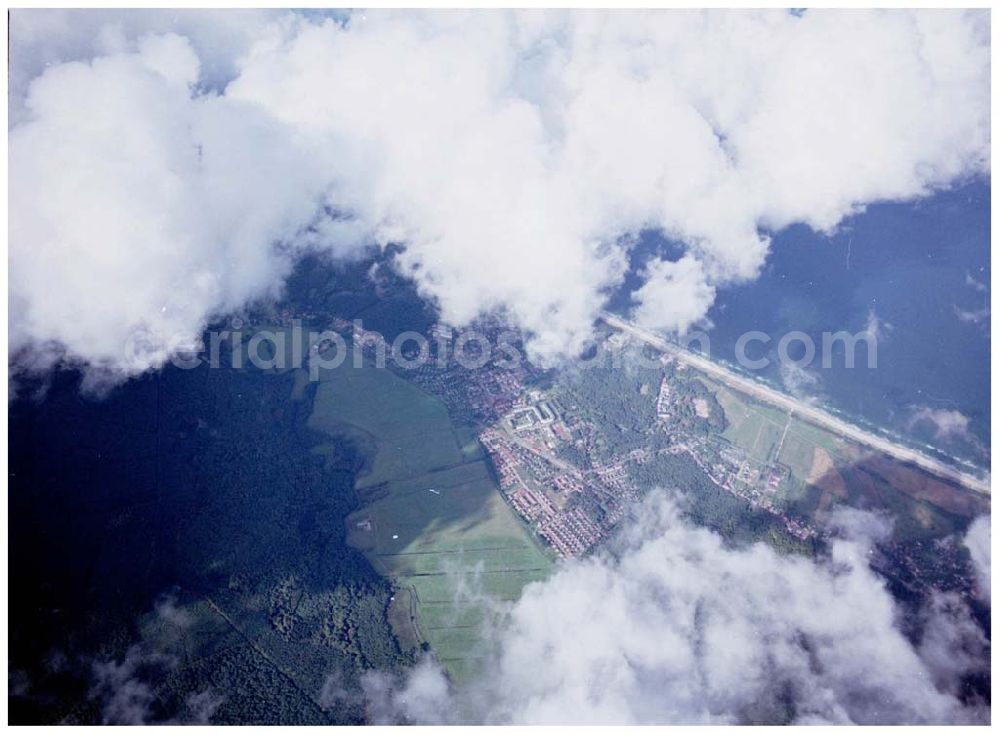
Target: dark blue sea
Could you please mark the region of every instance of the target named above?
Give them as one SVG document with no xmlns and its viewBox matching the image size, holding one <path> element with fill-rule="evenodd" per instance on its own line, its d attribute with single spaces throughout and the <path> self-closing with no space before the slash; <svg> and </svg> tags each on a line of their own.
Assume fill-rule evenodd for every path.
<svg viewBox="0 0 1000 736">
<path fill-rule="evenodd" d="M 758 280 L 720 290 L 708 318 L 711 357 L 729 363 L 736 363 L 735 345 L 741 334 L 756 329 L 773 337 L 767 347 L 754 343 L 747 351 L 750 358 L 769 357 L 773 364 L 756 375 L 788 390 L 793 384 L 804 394 L 860 423 L 884 429 L 919 445 L 928 445 L 978 465 L 988 465 L 990 336 L 989 295 L 990 261 L 990 187 L 987 181 L 976 180 L 914 202 L 877 204 L 843 222 L 835 234 L 828 236 L 797 225 L 773 234 L 771 253 Z M 869 369 L 864 345 L 857 350 L 855 368 L 845 368 L 842 349 L 833 351 L 831 368 L 821 367 L 822 333 L 845 330 L 853 334 L 866 329 L 872 314 L 878 321 L 877 367 Z M 778 338 L 795 329 L 811 336 L 818 355 L 804 374 L 783 376 L 777 365 Z M 633 256 L 633 268 L 655 253 L 674 258 L 679 249 L 653 232 L 644 234 Z M 928 411 L 959 412 L 968 419 L 967 433 L 953 423 L 951 432 L 942 432 L 926 418 Z M 614 301 L 615 311 L 628 311 L 627 287 L 636 283 L 633 275 Z M 796 359 L 802 355 L 801 345 L 788 351 Z"/>
</svg>

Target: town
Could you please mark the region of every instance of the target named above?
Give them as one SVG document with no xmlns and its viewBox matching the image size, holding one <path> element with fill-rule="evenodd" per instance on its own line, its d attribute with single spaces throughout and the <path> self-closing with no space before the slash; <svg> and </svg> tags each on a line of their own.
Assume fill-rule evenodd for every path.
<svg viewBox="0 0 1000 736">
<path fill-rule="evenodd" d="M 825 482 L 808 474 L 817 468 L 788 467 L 792 444 L 803 454 L 802 430 L 790 431 L 795 422 L 792 412 L 761 408 L 751 397 L 737 397 L 696 368 L 670 354 L 640 346 L 633 337 L 610 328 L 601 334 L 599 347 L 613 358 L 608 366 L 598 362 L 579 370 L 546 370 L 527 361 L 486 361 L 469 368 L 469 361 L 453 361 L 453 328 L 438 323 L 427 330 L 425 349 L 411 344 L 400 350 L 377 331 L 366 329 L 357 321 L 319 312 L 300 316 L 313 325 L 332 329 L 357 349 L 369 364 L 382 365 L 443 401 L 453 419 L 472 428 L 488 458 L 503 497 L 524 522 L 559 558 L 580 558 L 608 539 L 637 500 L 653 487 L 686 489 L 696 503 L 729 496 L 733 505 L 719 530 L 753 526 L 763 518 L 772 530 L 759 539 L 779 533 L 787 548 L 809 553 L 831 533 L 824 514 L 837 495 L 821 491 L 819 504 L 803 509 L 790 500 L 804 489 L 813 494 Z M 944 584 L 965 588 L 956 554 L 943 555 L 939 542 L 915 540 L 884 545 L 873 565 L 884 557 L 886 569 L 907 571 L 903 587 L 922 587 L 931 575 Z M 731 426 L 732 414 L 770 412 L 770 436 L 760 428 L 740 433 Z M 495 321 L 475 326 L 491 341 L 510 326 Z M 266 315 L 262 323 L 292 326 L 291 312 Z M 334 345 L 330 339 L 306 347 L 320 354 Z M 806 456 L 826 457 L 824 451 L 805 442 Z M 645 349 L 642 371 L 634 369 L 636 351 Z M 931 565 L 928 548 L 939 550 Z M 716 492 L 690 491 L 712 487 Z M 736 407 L 720 405 L 721 398 Z"/>
<path fill-rule="evenodd" d="M 790 471 L 777 462 L 762 463 L 706 428 L 711 412 L 709 397 L 691 389 L 698 380 L 696 373 L 674 365 L 669 355 L 661 358 L 663 374 L 657 387 L 641 397 L 650 410 L 642 444 L 606 453 L 608 424 L 586 411 L 566 411 L 564 403 L 580 404 L 552 374 L 523 361 L 507 368 L 489 364 L 472 370 L 453 362 L 426 360 L 412 369 L 393 368 L 444 401 L 453 415 L 479 426 L 478 440 L 489 455 L 500 488 L 516 512 L 562 557 L 580 557 L 609 535 L 623 517 L 630 503 L 640 498 L 646 488 L 639 470 L 658 457 L 668 463 L 670 457 L 683 454 L 691 458 L 708 478 L 721 489 L 776 517 L 791 535 L 803 541 L 817 535 L 817 529 L 786 512 L 775 496 Z M 354 335 L 371 356 L 387 348 L 373 332 Z M 622 335 L 611 335 L 609 349 L 618 351 L 626 345 Z M 431 330 L 437 337 L 451 331 L 440 325 Z"/>
</svg>

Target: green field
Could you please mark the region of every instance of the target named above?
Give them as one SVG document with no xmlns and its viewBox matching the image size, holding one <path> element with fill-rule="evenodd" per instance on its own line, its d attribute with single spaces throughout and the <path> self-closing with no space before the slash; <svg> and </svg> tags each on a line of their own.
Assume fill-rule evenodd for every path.
<svg viewBox="0 0 1000 736">
<path fill-rule="evenodd" d="M 890 510 L 895 522 L 895 534 L 902 539 L 925 539 L 952 533 L 961 526 L 961 518 L 971 518 L 979 507 L 988 508 L 988 503 L 959 489 L 951 489 L 920 472 L 891 461 L 875 468 L 879 457 L 824 429 L 742 395 L 717 383 L 710 383 L 725 413 L 727 425 L 723 437 L 761 463 L 779 462 L 789 468 L 791 477 L 782 484 L 778 494 L 785 508 L 806 519 L 824 513 L 836 502 Z"/>
<path fill-rule="evenodd" d="M 480 628 L 486 609 L 480 599 L 516 600 L 525 584 L 549 576 L 552 560 L 503 499 L 471 428 L 453 424 L 442 402 L 387 370 L 368 366 L 354 369 L 348 361 L 339 368 L 322 372 L 309 427 L 336 436 L 364 437 L 368 459 L 356 485 L 366 505 L 347 519 L 348 543 L 364 552 L 379 573 L 395 581 L 402 597 L 389 614 L 402 641 L 426 640 L 455 678 L 465 677 L 473 670 Z"/>
<path fill-rule="evenodd" d="M 440 401 L 387 370 L 372 367 L 354 368 L 346 361 L 340 368 L 322 371 L 309 424 L 314 429 L 335 435 L 344 432 L 359 432 L 374 443 L 374 452 L 369 465 L 358 480 L 358 487 L 363 488 L 410 477 L 415 473 L 454 466 L 468 458 L 462 447 L 465 443 L 457 437 L 444 406 Z"/>
<path fill-rule="evenodd" d="M 727 426 L 722 436 L 736 446 L 742 448 L 753 458 L 764 463 L 773 461 L 788 421 L 788 415 L 776 409 L 748 402 L 727 389 L 720 388 L 716 396 L 725 411 Z"/>
<path fill-rule="evenodd" d="M 818 447 L 824 450 L 834 459 L 839 458 L 843 451 L 844 441 L 823 429 L 814 426 L 775 408 L 758 403 L 723 387 L 718 387 L 716 397 L 724 409 L 727 425 L 722 435 L 733 444 L 745 450 L 754 458 L 761 462 L 772 462 L 776 460 L 790 467 L 795 476 L 804 480 L 812 466 L 813 450 Z"/>
</svg>

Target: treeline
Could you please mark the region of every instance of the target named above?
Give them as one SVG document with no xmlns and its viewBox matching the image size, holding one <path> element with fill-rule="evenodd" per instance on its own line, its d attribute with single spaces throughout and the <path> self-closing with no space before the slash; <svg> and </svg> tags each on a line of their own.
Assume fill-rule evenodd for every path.
<svg viewBox="0 0 1000 736">
<path fill-rule="evenodd" d="M 292 375 L 213 369 L 206 366 L 187 371 L 172 368 L 126 384 L 101 401 L 81 399 L 76 381 L 58 378 L 44 404 L 21 403 L 11 411 L 11 452 L 10 505 L 20 522 L 10 537 L 10 554 L 25 562 L 11 571 L 10 666 L 32 685 L 10 699 L 12 722 L 55 722 L 74 712 L 87 719 L 91 672 L 86 663 L 96 654 L 118 660 L 138 637 L 136 618 L 151 610 L 161 592 L 174 587 L 193 599 L 213 598 L 243 627 L 259 619 L 267 626 L 257 636 L 293 667 L 307 667 L 314 681 L 326 669 L 344 670 L 349 683 L 370 667 L 390 669 L 410 663 L 413 655 L 400 651 L 386 615 L 392 588 L 345 539 L 345 517 L 359 506 L 352 481 L 362 459 L 350 441 L 337 446 L 335 452 L 313 452 L 332 441 L 307 429 L 310 401 L 290 402 Z M 227 722 L 260 720 L 266 716 L 255 704 L 274 700 L 266 690 L 282 680 L 250 649 L 234 656 L 213 680 L 227 704 L 219 711 Z M 321 712 L 297 695 L 304 709 L 293 717 L 280 707 L 267 717 L 268 722 L 322 722 L 350 720 L 354 715 Z M 55 678 L 43 665 L 53 650 L 71 664 Z M 193 641 L 192 659 L 214 652 L 210 638 Z M 169 688 L 156 694 L 164 703 L 177 695 Z M 191 683 L 179 673 L 169 681 Z"/>
<path fill-rule="evenodd" d="M 426 333 L 437 320 L 436 310 L 420 297 L 413 282 L 398 274 L 390 262 L 397 249 L 390 246 L 385 252 L 374 250 L 369 258 L 348 262 L 335 261 L 326 255 L 314 254 L 301 258 L 287 281 L 286 294 L 281 306 L 286 307 L 296 316 L 320 313 L 352 320 L 360 319 L 365 329 L 380 332 L 390 343 L 400 334 L 410 330 Z M 328 326 L 323 324 L 313 324 L 319 327 Z"/>
<path fill-rule="evenodd" d="M 660 487 L 674 494 L 685 515 L 695 524 L 713 529 L 729 541 L 740 544 L 764 541 L 779 551 L 815 554 L 814 542 L 801 540 L 788 533 L 780 519 L 719 487 L 711 480 L 691 457 L 684 453 L 675 455 L 661 455 L 636 469 L 635 476 L 644 489 Z"/>
<path fill-rule="evenodd" d="M 641 363 L 626 350 L 596 361 L 592 365 L 560 375 L 556 385 L 563 405 L 567 407 L 563 415 L 569 424 L 582 420 L 591 422 L 598 429 L 596 434 L 587 444 L 597 462 L 605 462 L 643 446 L 655 450 L 669 446 L 668 433 L 722 433 L 726 427 L 724 410 L 712 391 L 701 381 L 678 371 L 675 365 L 663 367 L 655 364 L 655 358 L 647 355 Z M 671 388 L 670 416 L 665 425 L 659 423 L 656 408 L 661 381 L 665 376 Z M 585 464 L 587 453 L 573 445 L 560 448 L 561 456 L 577 465 Z M 695 400 L 704 402 L 708 417 L 698 416 Z"/>
</svg>

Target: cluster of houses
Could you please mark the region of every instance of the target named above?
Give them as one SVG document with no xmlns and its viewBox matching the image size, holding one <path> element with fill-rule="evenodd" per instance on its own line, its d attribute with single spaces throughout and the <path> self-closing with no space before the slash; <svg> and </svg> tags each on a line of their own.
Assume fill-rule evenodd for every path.
<svg viewBox="0 0 1000 736">
<path fill-rule="evenodd" d="M 603 536 L 603 528 L 579 508 L 563 509 L 570 495 L 584 490 L 584 476 L 548 454 L 559 441 L 554 429 L 562 426 L 554 409 L 547 401 L 520 406 L 495 426 L 480 433 L 480 441 L 489 453 L 501 486 L 514 509 L 525 519 L 533 525 L 540 536 L 562 557 L 576 557 L 584 553 Z"/>
<path fill-rule="evenodd" d="M 548 518 L 556 514 L 556 508 L 543 493 L 536 493 L 524 487 L 517 487 L 508 492 L 508 497 L 515 510 L 524 518 L 532 522 Z"/>
<path fill-rule="evenodd" d="M 671 415 L 671 389 L 666 374 L 661 379 L 656 401 L 656 413 L 659 420 L 664 421 L 669 419 Z"/>
<path fill-rule="evenodd" d="M 581 509 L 577 508 L 548 516 L 538 524 L 538 531 L 561 556 L 569 558 L 580 556 L 602 537 L 604 531 Z"/>
</svg>

